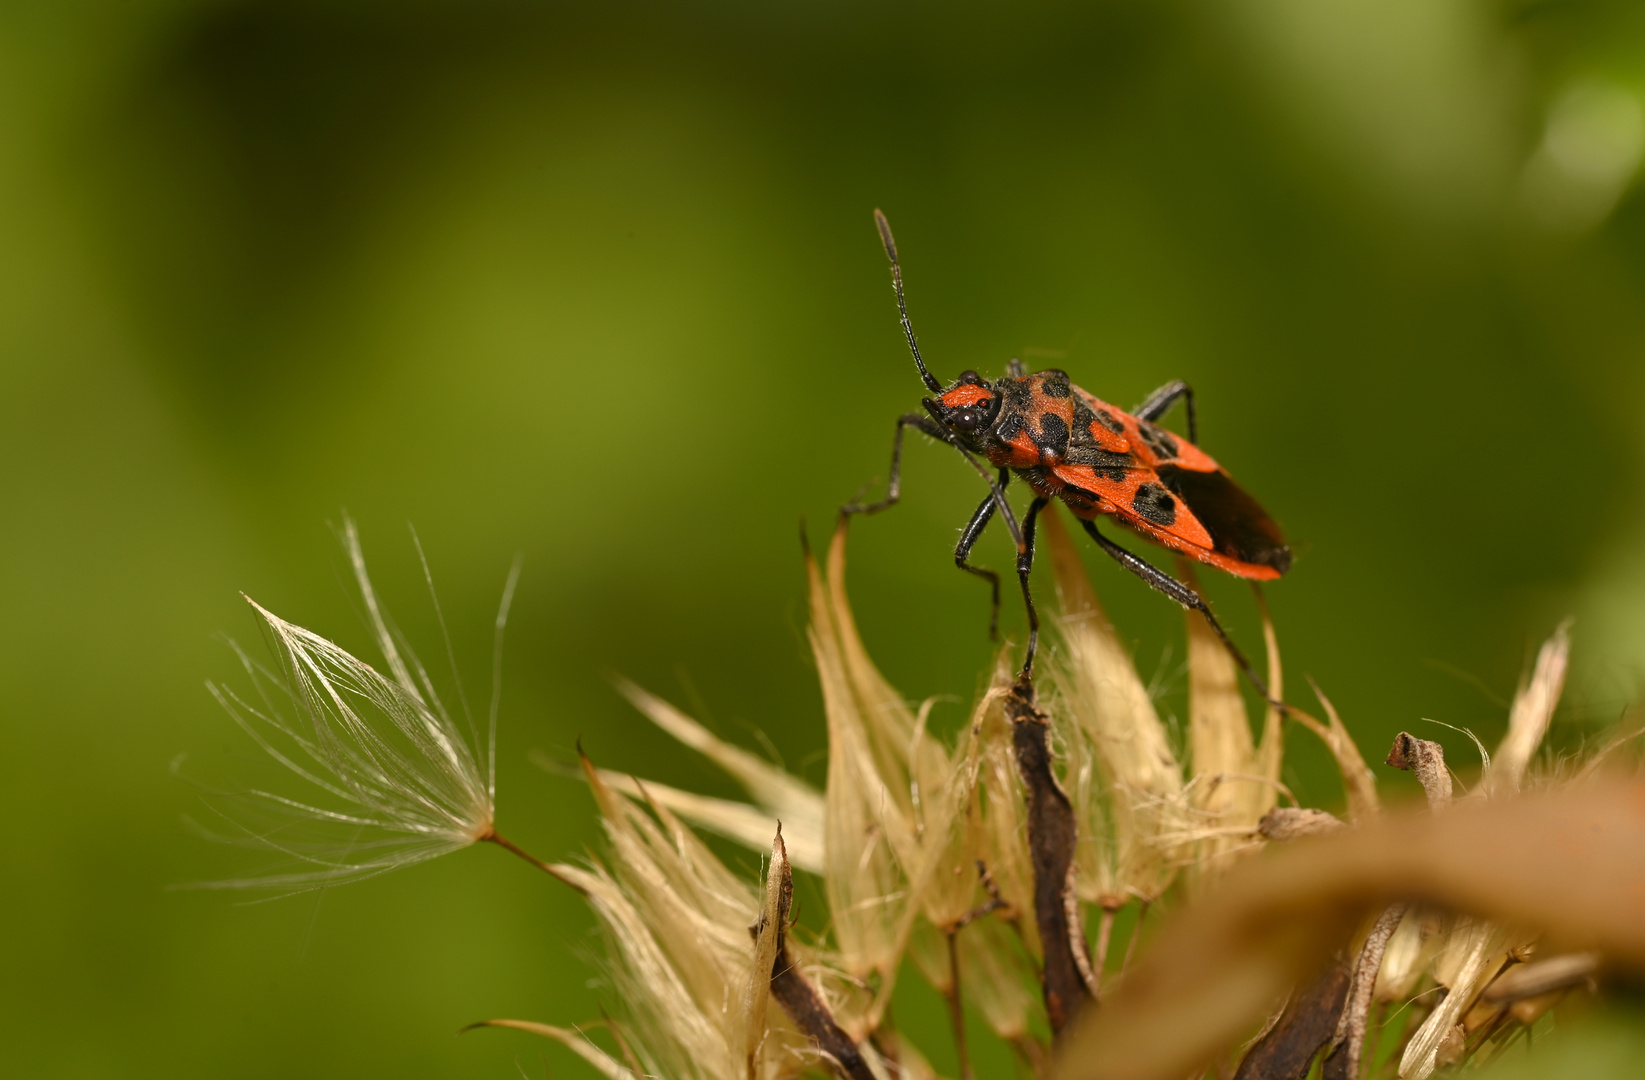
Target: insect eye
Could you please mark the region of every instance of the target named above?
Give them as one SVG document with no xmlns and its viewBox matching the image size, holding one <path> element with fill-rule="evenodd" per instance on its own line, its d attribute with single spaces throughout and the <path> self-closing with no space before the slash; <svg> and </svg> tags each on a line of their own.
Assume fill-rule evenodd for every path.
<svg viewBox="0 0 1645 1080">
<path fill-rule="evenodd" d="M 949 422 L 952 427 L 968 432 L 974 431 L 981 425 L 982 415 L 978 410 L 971 408 L 966 408 L 960 410 L 953 415 Z"/>
<path fill-rule="evenodd" d="M 963 384 L 968 384 L 975 385 L 981 382 L 979 374 L 973 370 L 966 370 L 961 373 L 958 381 Z"/>
</svg>

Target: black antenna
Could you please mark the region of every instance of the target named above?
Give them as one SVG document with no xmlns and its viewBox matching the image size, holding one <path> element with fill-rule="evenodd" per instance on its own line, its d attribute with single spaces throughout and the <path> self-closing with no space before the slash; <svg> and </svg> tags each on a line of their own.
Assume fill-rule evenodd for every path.
<svg viewBox="0 0 1645 1080">
<path fill-rule="evenodd" d="M 941 393 L 942 385 L 929 372 L 918 349 L 907 311 L 901 272 L 895 243 L 889 224 L 883 212 L 876 208 L 874 212 L 875 221 L 892 268 L 902 327 L 924 383 L 934 393 Z"/>
</svg>

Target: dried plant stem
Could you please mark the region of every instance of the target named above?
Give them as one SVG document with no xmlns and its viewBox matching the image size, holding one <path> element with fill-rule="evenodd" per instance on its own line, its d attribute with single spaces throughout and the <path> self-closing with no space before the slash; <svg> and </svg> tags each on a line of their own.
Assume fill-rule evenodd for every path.
<svg viewBox="0 0 1645 1080">
<path fill-rule="evenodd" d="M 950 973 L 949 985 L 943 994 L 947 1000 L 958 1062 L 959 1080 L 973 1080 L 973 1073 L 970 1061 L 964 1020 L 963 999 L 961 989 L 961 972 L 957 944 L 959 929 L 955 928 L 946 932 L 945 936 Z"/>
<path fill-rule="evenodd" d="M 811 1040 L 845 1080 L 877 1080 L 857 1045 L 838 1024 L 819 993 L 795 964 L 787 947 L 787 934 L 793 898 L 792 874 L 785 857 L 781 863 L 777 897 L 775 954 L 770 981 L 770 992 L 800 1030 Z"/>
<path fill-rule="evenodd" d="M 1054 1034 L 1059 1034 L 1090 996 L 1081 965 L 1085 952 L 1081 927 L 1069 918 L 1072 871 L 1077 838 L 1073 807 L 1052 772 L 1048 720 L 1033 704 L 1033 685 L 1019 680 L 1006 699 L 1006 710 L 1013 723 L 1013 743 L 1017 765 L 1027 791 L 1029 847 L 1034 874 L 1035 913 L 1044 954 L 1043 991 L 1048 1017 Z"/>
<path fill-rule="evenodd" d="M 1442 809 L 1451 803 L 1453 790 L 1451 778 L 1445 763 L 1443 748 L 1438 742 L 1419 739 L 1404 731 L 1396 736 L 1386 762 L 1389 766 L 1412 772 L 1422 785 L 1430 808 L 1436 810 Z"/>
<path fill-rule="evenodd" d="M 602 1006 L 601 1014 L 605 1024 L 617 1045 L 624 1062 L 629 1067 L 636 1078 L 646 1075 L 640 1063 L 620 1025 L 608 1015 Z"/>
<path fill-rule="evenodd" d="M 558 880 L 565 880 L 560 873 L 554 866 L 535 857 L 494 831 L 487 835 L 480 837 L 478 842 L 488 842 L 493 843 L 515 855 Z"/>
<path fill-rule="evenodd" d="M 1125 953 L 1121 963 L 1120 974 L 1122 975 L 1128 970 L 1138 945 L 1146 916 L 1150 909 L 1152 901 L 1146 899 L 1140 902 L 1138 913 L 1128 940 Z"/>
<path fill-rule="evenodd" d="M 1336 1028 L 1350 980 L 1347 963 L 1338 955 L 1321 975 L 1292 994 L 1276 1022 L 1255 1042 L 1244 1056 L 1235 1075 L 1236 1080 L 1304 1080 L 1319 1049 L 1330 1040 Z"/>
<path fill-rule="evenodd" d="M 1100 916 L 1096 951 L 1093 966 L 1096 981 L 1093 991 L 1093 999 L 1100 1000 L 1101 984 L 1105 970 L 1117 909 L 1104 903 Z"/>
<path fill-rule="evenodd" d="M 1324 1066 L 1324 1080 L 1355 1080 L 1359 1075 L 1373 992 L 1388 942 L 1407 911 L 1407 904 L 1397 902 L 1385 909 L 1373 925 L 1356 961 L 1345 1007 L 1335 1033 L 1337 1045 Z"/>
<path fill-rule="evenodd" d="M 1028 1067 L 1032 1076 L 1038 1078 L 1048 1077 L 1051 1070 L 1051 1059 L 1044 1045 L 1033 1036 L 1025 1035 L 1011 1040 L 1011 1044 L 1023 1061 Z"/>
</svg>

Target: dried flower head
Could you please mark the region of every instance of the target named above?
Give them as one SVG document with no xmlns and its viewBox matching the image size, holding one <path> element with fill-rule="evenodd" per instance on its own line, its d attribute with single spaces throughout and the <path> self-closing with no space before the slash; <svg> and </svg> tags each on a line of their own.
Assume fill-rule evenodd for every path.
<svg viewBox="0 0 1645 1080">
<path fill-rule="evenodd" d="M 1382 813 L 1374 776 L 1331 703 L 1319 694 L 1326 720 L 1269 704 L 1254 731 L 1233 661 L 1197 615 L 1187 617 L 1189 709 L 1185 745 L 1177 746 L 1094 592 L 1060 519 L 1040 518 L 1060 601 L 1038 687 L 1015 678 L 1005 650 L 961 728 L 949 738 L 930 730 L 931 703 L 907 703 L 873 665 L 857 631 L 845 589 L 844 522 L 821 565 L 807 553 L 811 642 L 827 717 L 830 767 L 824 792 L 718 737 L 674 706 L 625 681 L 618 688 L 647 718 L 738 780 L 749 801 L 712 798 L 578 762 L 606 827 L 605 852 L 578 865 L 537 861 L 494 831 L 491 739 L 456 721 L 377 604 L 351 523 L 343 536 L 388 675 L 259 607 L 278 664 L 268 670 L 241 653 L 263 705 L 213 687 L 230 712 L 276 759 L 318 790 L 306 800 L 252 791 L 279 828 L 248 833 L 254 842 L 302 860 L 299 871 L 237 883 L 303 887 L 374 874 L 478 841 L 494 841 L 582 893 L 603 927 L 617 1015 L 602 1046 L 581 1029 L 521 1020 L 486 1021 L 564 1042 L 609 1079 L 782 1080 L 827 1068 L 844 1080 L 936 1080 L 908 1032 L 891 1028 L 888 1007 L 895 983 L 911 967 L 946 1000 L 962 1080 L 972 1080 L 965 1015 L 971 1009 L 1038 1080 L 1177 1077 L 1241 1061 L 1238 1075 L 1360 1078 L 1378 1070 L 1417 1080 L 1509 1040 L 1619 956 L 1645 964 L 1636 911 L 1574 880 L 1586 868 L 1628 897 L 1645 877 L 1645 803 L 1602 790 L 1593 773 L 1623 738 L 1559 778 L 1534 764 L 1564 683 L 1570 640 L 1563 625 L 1543 648 L 1514 702 L 1507 735 L 1471 790 L 1455 797 L 1442 745 L 1401 732 L 1385 764 L 1415 772 L 1430 800 L 1427 814 Z M 1347 798 L 1346 818 L 1299 806 L 1279 780 L 1287 718 L 1320 736 L 1338 764 Z M 1490 851 L 1516 829 L 1543 836 L 1543 849 L 1519 853 L 1562 868 L 1546 885 L 1511 875 Z M 793 925 L 793 870 L 819 875 L 827 930 L 809 939 Z M 770 855 L 762 883 L 729 871 L 692 825 Z M 1545 842 L 1575 820 L 1604 825 L 1591 839 L 1607 865 L 1585 868 L 1583 851 Z M 1144 915 L 1155 903 L 1183 909 L 1132 965 Z M 1560 920 L 1581 953 L 1541 960 L 1537 930 Z M 1271 688 L 1282 687 L 1277 639 L 1259 594 Z M 1554 790 L 1545 814 L 1512 797 L 1530 787 Z M 1121 958 L 1112 947 L 1119 912 L 1137 913 Z"/>
</svg>

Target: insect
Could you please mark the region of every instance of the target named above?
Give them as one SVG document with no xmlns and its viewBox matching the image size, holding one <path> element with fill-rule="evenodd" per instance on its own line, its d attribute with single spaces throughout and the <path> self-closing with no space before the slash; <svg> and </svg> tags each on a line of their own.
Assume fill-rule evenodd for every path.
<svg viewBox="0 0 1645 1080">
<path fill-rule="evenodd" d="M 955 553 L 956 566 L 989 582 L 992 588 L 991 635 L 996 633 L 1000 595 L 999 575 L 968 560 L 973 547 L 997 512 L 1017 547 L 1016 568 L 1028 614 L 1029 640 L 1020 680 L 1027 685 L 1032 677 L 1039 623 L 1029 583 L 1037 517 L 1052 499 L 1061 499 L 1103 551 L 1159 592 L 1202 615 L 1264 698 L 1273 698 L 1197 591 L 1102 535 L 1096 523 L 1102 517 L 1171 550 L 1253 582 L 1276 579 L 1288 571 L 1292 555 L 1277 524 L 1198 444 L 1192 389 L 1179 379 L 1162 386 L 1131 412 L 1118 409 L 1073 384 L 1065 371 L 1053 369 L 1027 374 L 1018 360 L 1011 360 L 1006 376 L 991 382 L 968 370 L 946 388 L 926 368 L 909 319 L 896 246 L 886 217 L 877 209 L 874 218 L 891 265 L 902 328 L 921 377 L 932 396 L 922 399 L 926 414 L 906 414 L 897 420 L 886 496 L 874 503 L 854 502 L 841 508 L 844 515 L 877 513 L 900 501 L 902 439 L 909 426 L 956 448 L 987 482 L 990 489 L 962 531 Z M 1004 495 L 1013 475 L 1031 487 L 1034 496 L 1020 523 Z M 1155 424 L 1180 398 L 1186 411 L 1187 441 Z"/>
</svg>

